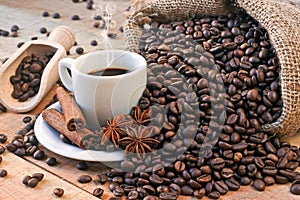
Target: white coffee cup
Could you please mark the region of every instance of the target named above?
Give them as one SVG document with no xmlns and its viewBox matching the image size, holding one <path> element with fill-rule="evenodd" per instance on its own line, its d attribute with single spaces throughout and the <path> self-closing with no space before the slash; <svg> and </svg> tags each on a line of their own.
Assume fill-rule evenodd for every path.
<svg viewBox="0 0 300 200">
<path fill-rule="evenodd" d="M 107 120 L 112 119 L 116 114 L 124 113 L 128 114 L 132 107 L 136 105 L 146 87 L 147 77 L 147 64 L 145 59 L 139 54 L 122 50 L 102 50 L 85 54 L 75 59 L 67 58 L 61 59 L 58 66 L 59 75 L 61 80 L 65 87 L 73 93 L 76 101 L 86 118 L 88 128 L 94 130 L 98 129 L 105 124 Z M 92 71 L 105 69 L 107 68 L 119 68 L 129 70 L 125 74 L 109 76 L 101 76 L 89 75 L 88 73 Z M 71 77 L 68 71 L 68 68 L 71 72 Z"/>
</svg>

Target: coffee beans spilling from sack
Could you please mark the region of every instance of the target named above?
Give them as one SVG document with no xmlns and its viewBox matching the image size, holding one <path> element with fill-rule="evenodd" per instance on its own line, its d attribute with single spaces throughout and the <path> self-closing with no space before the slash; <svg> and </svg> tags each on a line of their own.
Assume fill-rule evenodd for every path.
<svg viewBox="0 0 300 200">
<path fill-rule="evenodd" d="M 293 171 L 299 166 L 300 156 L 299 148 L 288 143 L 279 141 L 278 137 L 269 135 L 259 130 L 262 125 L 275 121 L 280 116 L 282 103 L 280 92 L 279 69 L 275 51 L 272 47 L 266 30 L 256 21 L 243 12 L 238 14 L 219 17 L 199 17 L 189 20 L 163 24 L 155 22 L 145 29 L 140 41 L 141 53 L 148 61 L 148 85 L 139 103 L 139 107 L 144 111 L 150 107 L 150 122 L 147 126 L 155 126 L 161 130 L 151 138 L 161 141 L 158 147 L 162 149 L 162 153 L 147 154 L 143 160 L 128 156 L 126 160 L 122 162 L 119 169 L 112 169 L 106 174 L 112 181 L 109 188 L 115 196 L 125 195 L 134 199 L 175 199 L 180 195 L 187 195 L 199 198 L 206 196 L 216 199 L 230 191 L 237 191 L 241 185 L 252 185 L 255 190 L 263 191 L 267 187 L 276 183 L 282 184 L 296 180 L 300 178 L 300 173 Z M 176 157 L 173 162 L 168 164 L 176 152 L 183 152 Z"/>
<path fill-rule="evenodd" d="M 40 85 L 42 73 L 50 60 L 55 53 L 55 52 L 50 51 L 45 53 L 45 54 L 41 56 L 35 55 L 33 54 L 24 58 L 23 58 L 16 71 L 14 75 L 10 77 L 10 81 L 13 86 L 13 88 L 12 97 L 16 99 L 21 102 L 25 101 L 29 98 L 34 96 L 38 93 Z"/>
</svg>

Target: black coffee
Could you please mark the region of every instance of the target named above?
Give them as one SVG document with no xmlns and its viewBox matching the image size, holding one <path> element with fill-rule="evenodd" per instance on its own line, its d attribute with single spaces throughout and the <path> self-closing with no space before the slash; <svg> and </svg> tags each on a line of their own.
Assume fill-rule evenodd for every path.
<svg viewBox="0 0 300 200">
<path fill-rule="evenodd" d="M 128 69 L 120 68 L 105 68 L 107 69 L 95 70 L 94 70 L 88 73 L 89 75 L 100 76 L 112 76 L 121 75 L 129 72 L 129 70 Z"/>
</svg>

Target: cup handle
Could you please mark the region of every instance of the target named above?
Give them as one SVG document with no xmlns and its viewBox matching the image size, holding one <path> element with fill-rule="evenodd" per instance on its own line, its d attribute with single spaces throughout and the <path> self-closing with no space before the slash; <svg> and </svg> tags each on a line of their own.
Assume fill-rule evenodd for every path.
<svg viewBox="0 0 300 200">
<path fill-rule="evenodd" d="M 74 59 L 70 58 L 64 58 L 60 60 L 58 64 L 58 68 L 59 76 L 63 84 L 69 91 L 73 92 L 72 79 L 68 71 L 68 69 L 72 71 L 71 67 L 72 63 L 73 65 Z"/>
</svg>

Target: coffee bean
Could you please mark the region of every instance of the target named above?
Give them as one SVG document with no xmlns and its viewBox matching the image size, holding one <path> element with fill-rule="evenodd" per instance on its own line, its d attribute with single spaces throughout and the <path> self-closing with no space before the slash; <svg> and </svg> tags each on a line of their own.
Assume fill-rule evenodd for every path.
<svg viewBox="0 0 300 200">
<path fill-rule="evenodd" d="M 84 50 L 82 47 L 77 47 L 75 51 L 76 51 L 77 54 L 83 54 Z"/>
<path fill-rule="evenodd" d="M 32 178 L 31 177 L 27 175 L 23 177 L 22 182 L 23 184 L 28 185 L 28 181 Z"/>
<path fill-rule="evenodd" d="M 23 118 L 23 122 L 25 123 L 29 123 L 32 119 L 32 117 L 31 116 L 27 116 Z"/>
<path fill-rule="evenodd" d="M 225 182 L 229 189 L 235 191 L 239 189 L 240 188 L 240 184 L 238 183 L 239 182 L 234 179 L 234 178 L 230 178 L 230 179 L 225 180 Z"/>
<path fill-rule="evenodd" d="M 265 189 L 265 184 L 262 180 L 258 179 L 257 179 L 253 181 L 253 184 L 252 184 L 255 189 L 259 191 L 264 191 Z"/>
<path fill-rule="evenodd" d="M 5 152 L 5 147 L 1 145 L 0 146 L 0 155 Z"/>
<path fill-rule="evenodd" d="M 42 26 L 39 30 L 40 33 L 43 34 L 47 33 L 47 31 L 48 33 L 47 28 L 43 27 Z"/>
<path fill-rule="evenodd" d="M 76 14 L 72 16 L 71 19 L 74 20 L 79 20 L 80 19 L 79 15 L 76 15 Z"/>
<path fill-rule="evenodd" d="M 37 186 L 39 181 L 37 180 L 39 179 L 34 178 L 30 178 L 28 181 L 27 185 L 32 188 L 36 187 Z"/>
<path fill-rule="evenodd" d="M 214 188 L 222 195 L 226 194 L 227 193 L 229 189 L 227 185 L 226 185 L 224 181 L 216 181 L 214 185 Z"/>
<path fill-rule="evenodd" d="M 149 195 L 146 196 L 142 199 L 145 200 L 159 200 L 159 198 L 155 196 Z"/>
<path fill-rule="evenodd" d="M 136 191 L 130 191 L 128 194 L 128 199 L 131 200 L 135 200 L 139 198 L 139 193 Z"/>
<path fill-rule="evenodd" d="M 241 185 L 248 185 L 253 181 L 251 179 L 246 176 L 242 176 L 244 177 L 241 177 L 240 182 Z"/>
<path fill-rule="evenodd" d="M 176 200 L 177 198 L 177 194 L 173 192 L 163 192 L 159 194 L 159 198 L 163 200 Z"/>
<path fill-rule="evenodd" d="M 280 175 L 275 175 L 274 179 L 275 177 L 275 182 L 279 184 L 283 184 L 288 183 L 289 179 L 288 181 L 288 178 L 285 177 Z"/>
<path fill-rule="evenodd" d="M 33 155 L 33 157 L 37 160 L 39 160 L 44 159 L 45 155 L 44 151 L 40 150 L 39 150 L 35 151 L 35 153 Z"/>
<path fill-rule="evenodd" d="M 44 174 L 40 173 L 36 173 L 32 174 L 33 175 L 30 177 L 35 178 L 40 182 L 44 177 Z"/>
<path fill-rule="evenodd" d="M 55 157 L 49 157 L 46 161 L 46 162 L 49 166 L 53 166 L 57 164 L 57 161 Z"/>
<path fill-rule="evenodd" d="M 49 12 L 45 11 L 42 13 L 43 18 L 44 17 L 48 17 L 49 16 Z"/>
<path fill-rule="evenodd" d="M 93 46 L 97 46 L 98 42 L 95 40 L 91 40 L 90 44 Z"/>
<path fill-rule="evenodd" d="M 76 164 L 76 168 L 80 170 L 87 170 L 88 168 L 88 166 L 86 162 L 84 161 L 80 161 Z"/>
<path fill-rule="evenodd" d="M 58 197 L 62 197 L 64 194 L 64 190 L 61 188 L 56 188 L 53 190 L 53 194 Z"/>
<path fill-rule="evenodd" d="M 272 185 L 275 184 L 275 179 L 274 178 L 270 176 L 265 176 L 267 177 L 264 177 L 263 181 L 264 181 L 266 186 Z"/>
<path fill-rule="evenodd" d="M 55 19 L 57 19 L 61 17 L 59 13 L 55 12 L 57 13 L 55 13 L 51 16 Z"/>
<path fill-rule="evenodd" d="M 91 176 L 87 175 L 82 175 L 78 177 L 77 181 L 80 183 L 88 183 L 92 181 L 92 180 Z"/>
<path fill-rule="evenodd" d="M 93 196 L 100 198 L 101 198 L 102 194 L 103 196 L 104 190 L 101 188 L 95 188 L 93 192 Z"/>
<path fill-rule="evenodd" d="M 224 159 L 220 158 L 216 158 L 212 160 L 211 163 L 211 167 L 216 170 L 222 170 L 220 169 L 224 168 L 225 164 Z"/>
<path fill-rule="evenodd" d="M 174 166 L 176 171 L 178 172 L 182 172 L 185 168 L 185 163 L 181 162 L 182 161 L 177 161 Z"/>
<path fill-rule="evenodd" d="M 151 185 L 145 185 L 141 187 L 145 190 L 146 190 L 147 193 L 151 195 L 154 195 L 156 191 L 154 187 Z"/>
<path fill-rule="evenodd" d="M 155 174 L 152 174 L 149 178 L 150 182 L 151 182 L 155 185 L 161 185 L 163 183 L 163 179 L 159 176 Z"/>
<path fill-rule="evenodd" d="M 209 198 L 216 199 L 218 199 L 220 197 L 220 193 L 218 191 L 214 191 L 208 194 Z"/>
<path fill-rule="evenodd" d="M 0 169 L 0 177 L 3 177 L 7 176 L 8 173 L 7 172 L 5 169 Z"/>
<path fill-rule="evenodd" d="M 190 186 L 186 185 L 184 185 L 183 187 L 182 185 L 181 192 L 182 195 L 187 195 L 191 196 L 193 194 L 193 190 Z"/>
<path fill-rule="evenodd" d="M 101 184 L 105 184 L 107 181 L 108 180 L 106 175 L 100 174 L 102 175 L 96 175 L 95 180 Z"/>
</svg>

